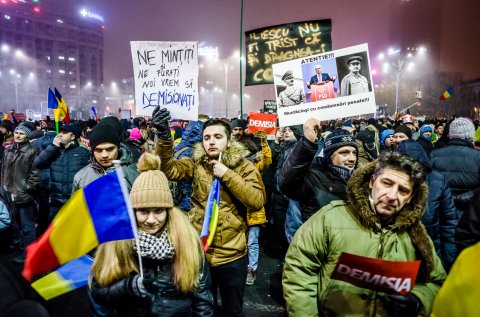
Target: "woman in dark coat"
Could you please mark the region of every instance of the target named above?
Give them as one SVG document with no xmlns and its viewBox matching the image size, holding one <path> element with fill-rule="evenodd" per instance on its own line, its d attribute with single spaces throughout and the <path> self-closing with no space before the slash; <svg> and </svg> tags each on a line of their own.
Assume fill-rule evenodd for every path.
<svg viewBox="0 0 480 317">
<path fill-rule="evenodd" d="M 145 153 L 138 162 L 138 169 L 142 172 L 133 185 L 130 196 L 135 213 L 138 228 L 139 250 L 134 240 L 111 241 L 100 245 L 97 251 L 91 273 L 90 289 L 96 316 L 213 316 L 213 299 L 210 289 L 210 276 L 203 249 L 197 233 L 183 212 L 173 207 L 173 201 L 167 178 L 159 169 L 161 160 L 153 154 Z M 139 254 L 143 264 L 141 268 L 137 260 Z"/>
</svg>

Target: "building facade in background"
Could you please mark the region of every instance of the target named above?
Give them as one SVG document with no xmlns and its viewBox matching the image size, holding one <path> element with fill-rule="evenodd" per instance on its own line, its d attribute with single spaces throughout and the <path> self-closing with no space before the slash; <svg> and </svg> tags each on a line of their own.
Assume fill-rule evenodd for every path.
<svg viewBox="0 0 480 317">
<path fill-rule="evenodd" d="M 102 16 L 79 6 L 65 4 L 61 1 L 49 0 L 29 0 L 21 1 L 1 0 L 0 5 L 0 110 L 15 109 L 19 112 L 24 112 L 26 108 L 33 109 L 39 114 L 46 115 L 48 87 L 57 87 L 66 101 L 72 113 L 79 112 L 83 118 L 89 115 L 90 107 L 94 105 L 101 109 L 104 103 L 103 72 L 104 33 Z"/>
</svg>

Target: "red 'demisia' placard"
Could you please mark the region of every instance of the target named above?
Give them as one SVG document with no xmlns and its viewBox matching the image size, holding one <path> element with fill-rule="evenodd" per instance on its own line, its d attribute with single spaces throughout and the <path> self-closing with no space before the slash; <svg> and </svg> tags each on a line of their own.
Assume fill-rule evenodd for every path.
<svg viewBox="0 0 480 317">
<path fill-rule="evenodd" d="M 277 126 L 277 114 L 272 114 L 258 113 L 250 112 L 248 122 L 248 131 L 253 134 L 259 131 L 265 131 L 269 135 L 275 135 L 275 131 Z"/>
<path fill-rule="evenodd" d="M 387 261 L 380 259 L 364 257 L 343 252 L 341 255 L 330 278 L 347 282 L 356 286 L 386 293 L 406 295 L 412 291 L 418 271 L 420 265 L 420 261 L 404 261 L 400 262 L 394 261 Z"/>
</svg>

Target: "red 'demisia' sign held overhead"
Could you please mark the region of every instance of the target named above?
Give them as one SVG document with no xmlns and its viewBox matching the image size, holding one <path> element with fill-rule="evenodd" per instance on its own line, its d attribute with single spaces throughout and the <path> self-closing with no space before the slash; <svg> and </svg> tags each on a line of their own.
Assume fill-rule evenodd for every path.
<svg viewBox="0 0 480 317">
<path fill-rule="evenodd" d="M 277 115 L 273 114 L 257 113 L 252 112 L 249 114 L 248 125 L 248 129 L 249 133 L 255 133 L 259 131 L 265 131 L 269 135 L 275 135 L 275 131 L 277 126 Z"/>
<path fill-rule="evenodd" d="M 343 252 L 340 257 L 332 274 L 331 278 L 347 282 L 359 287 L 381 292 L 405 295 L 411 292 L 414 286 L 420 263 L 420 261 L 404 261 L 400 262 L 394 261 L 388 261 L 380 259 L 364 257 Z"/>
</svg>

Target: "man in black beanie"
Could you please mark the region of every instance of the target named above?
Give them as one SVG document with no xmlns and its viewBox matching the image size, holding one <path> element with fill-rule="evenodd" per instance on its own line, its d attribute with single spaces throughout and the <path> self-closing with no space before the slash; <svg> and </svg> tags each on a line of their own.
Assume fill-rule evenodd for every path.
<svg viewBox="0 0 480 317">
<path fill-rule="evenodd" d="M 130 157 L 132 161 L 137 162 L 142 152 L 132 144 L 127 142 L 128 137 L 122 128 L 120 121 L 117 117 L 113 116 L 109 116 L 102 119 L 99 123 L 102 124 L 107 124 L 111 125 L 119 136 L 120 144 L 120 148 L 124 154 Z"/>
<path fill-rule="evenodd" d="M 303 221 L 305 221 L 321 208 L 334 200 L 347 200 L 346 190 L 347 183 L 357 166 L 358 160 L 358 146 L 352 134 L 341 128 L 336 129 L 325 138 L 323 149 L 323 157 L 316 155 L 319 150 L 318 132 L 322 129 L 320 121 L 314 118 L 310 118 L 304 123 L 303 128 L 304 135 L 291 150 L 290 154 L 282 169 L 278 179 L 280 190 L 291 199 L 299 201 Z"/>
<path fill-rule="evenodd" d="M 120 160 L 125 177 L 128 189 L 130 190 L 132 185 L 138 174 L 136 167 L 136 162 L 131 161 L 128 156 L 123 153 L 120 147 L 120 138 L 118 132 L 111 124 L 102 123 L 95 126 L 92 130 L 89 137 L 92 155 L 90 159 L 90 163 L 75 174 L 73 184 L 72 193 L 79 189 L 84 187 L 93 181 L 108 173 L 113 171 L 115 167 L 113 163 L 114 160 Z"/>
<path fill-rule="evenodd" d="M 396 148 L 400 142 L 401 142 L 408 139 L 412 139 L 412 132 L 410 128 L 404 124 L 400 125 L 394 130 L 394 147 Z"/>
</svg>

